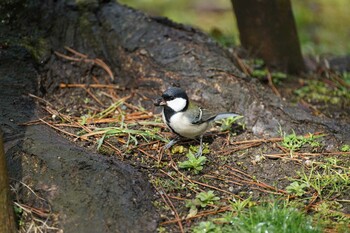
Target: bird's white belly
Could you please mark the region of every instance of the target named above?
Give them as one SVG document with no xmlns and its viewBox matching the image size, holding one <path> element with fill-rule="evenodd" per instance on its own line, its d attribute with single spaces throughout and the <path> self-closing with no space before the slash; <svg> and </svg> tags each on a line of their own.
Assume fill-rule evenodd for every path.
<svg viewBox="0 0 350 233">
<path fill-rule="evenodd" d="M 204 133 L 210 124 L 206 122 L 201 124 L 192 124 L 190 120 L 182 113 L 175 113 L 170 119 L 170 127 L 178 134 L 184 137 L 190 138 L 194 138 Z"/>
</svg>

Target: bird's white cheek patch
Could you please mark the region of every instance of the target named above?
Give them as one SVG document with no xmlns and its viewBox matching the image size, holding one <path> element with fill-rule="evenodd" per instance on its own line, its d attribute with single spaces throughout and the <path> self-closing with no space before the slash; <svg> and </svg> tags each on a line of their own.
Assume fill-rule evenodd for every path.
<svg viewBox="0 0 350 233">
<path fill-rule="evenodd" d="M 175 98 L 175 99 L 168 101 L 167 102 L 167 106 L 174 110 L 176 112 L 182 111 L 186 106 L 186 99 L 182 98 Z"/>
</svg>

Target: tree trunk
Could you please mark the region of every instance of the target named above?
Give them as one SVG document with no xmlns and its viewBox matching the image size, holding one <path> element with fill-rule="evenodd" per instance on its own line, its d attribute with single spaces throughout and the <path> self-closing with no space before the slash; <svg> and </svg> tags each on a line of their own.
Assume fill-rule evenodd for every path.
<svg viewBox="0 0 350 233">
<path fill-rule="evenodd" d="M 5 155 L 4 150 L 2 133 L 0 130 L 0 208 L 1 212 L 0 217 L 0 232 L 7 233 L 14 233 L 16 232 L 16 228 L 14 218 L 13 208 L 13 204 L 12 200 L 10 196 L 9 184 L 8 180 Z"/>
<path fill-rule="evenodd" d="M 294 19 L 290 0 L 271 0 L 267 1 L 255 0 L 248 0 L 244 1 L 236 0 L 231 0 L 235 13 L 240 34 L 240 40 L 243 47 L 260 57 L 270 66 L 275 67 L 294 74 L 305 71 L 305 67 L 301 52 L 297 31 Z"/>
</svg>

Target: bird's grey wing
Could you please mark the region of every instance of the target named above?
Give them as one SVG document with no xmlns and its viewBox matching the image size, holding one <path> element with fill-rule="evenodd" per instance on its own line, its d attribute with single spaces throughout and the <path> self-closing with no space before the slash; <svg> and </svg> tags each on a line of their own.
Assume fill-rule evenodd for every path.
<svg viewBox="0 0 350 233">
<path fill-rule="evenodd" d="M 200 108 L 199 107 L 196 115 L 197 116 L 192 119 L 195 119 L 191 122 L 194 124 L 200 124 L 204 122 L 210 121 L 211 118 L 215 118 L 216 115 L 206 109 Z"/>
<path fill-rule="evenodd" d="M 234 113 L 226 112 L 228 113 L 223 113 L 215 114 L 212 112 L 206 109 L 199 107 L 192 111 L 191 112 L 191 116 L 189 116 L 192 120 L 192 124 L 200 124 L 204 122 L 208 122 L 215 121 L 231 117 L 236 117 L 241 115 L 239 115 Z"/>
<path fill-rule="evenodd" d="M 228 112 L 226 113 L 220 113 L 211 118 L 210 121 L 215 121 L 231 117 L 236 117 L 240 116 L 240 115 L 233 113 Z"/>
<path fill-rule="evenodd" d="M 234 113 L 228 112 L 224 113 L 214 114 L 211 112 L 205 109 L 200 109 L 202 110 L 202 114 L 200 119 L 198 120 L 199 122 L 197 123 L 207 122 L 216 121 L 224 119 L 231 117 L 236 117 L 241 115 L 239 115 Z"/>
</svg>

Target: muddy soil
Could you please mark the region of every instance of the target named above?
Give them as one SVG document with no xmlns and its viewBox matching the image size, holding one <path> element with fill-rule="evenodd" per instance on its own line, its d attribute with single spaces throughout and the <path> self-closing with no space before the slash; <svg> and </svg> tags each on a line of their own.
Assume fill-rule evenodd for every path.
<svg viewBox="0 0 350 233">
<path fill-rule="evenodd" d="M 289 196 L 285 189 L 291 182 L 290 178 L 298 178 L 301 171 L 309 171 L 309 165 L 313 163 L 323 163 L 330 157 L 338 159 L 344 168 L 350 164 L 339 152 L 339 147 L 333 135 L 325 135 L 316 140 L 321 144 L 313 148 L 305 146 L 293 155 L 289 154 L 287 150 L 281 146 L 281 136 L 263 136 L 255 134 L 251 128 L 243 128 L 237 124 L 232 127 L 230 132 L 220 132 L 219 127 L 214 127 L 204 138 L 204 142 L 208 144 L 209 153 L 205 154 L 207 161 L 202 171 L 198 174 L 178 168 L 179 163 L 186 160 L 185 153 L 177 151 L 163 151 L 164 142 L 157 140 L 145 140 L 137 135 L 138 145 L 126 143 L 131 139 L 124 135 L 115 135 L 103 141 L 117 147 L 122 152 L 110 148 L 98 151 L 105 156 L 117 157 L 139 169 L 146 175 L 156 190 L 154 203 L 161 217 L 160 227 L 164 227 L 170 232 L 179 232 L 175 212 L 183 219 L 185 232 L 200 221 L 204 221 L 213 217 L 205 214 L 207 210 L 202 210 L 203 218 L 186 219 L 190 210 L 186 206 L 187 201 L 194 199 L 198 192 L 212 190 L 220 197 L 221 203 L 210 210 L 214 213 L 225 209 L 233 198 L 239 199 L 251 197 L 254 202 L 262 202 L 276 195 L 276 199 L 282 199 Z M 151 117 L 139 120 L 155 122 L 160 119 L 159 110 L 153 106 L 151 96 L 158 94 L 144 89 L 117 89 L 93 88 L 94 85 L 106 85 L 110 87 L 116 87 L 104 72 L 96 72 L 95 80 L 90 76 L 82 76 L 88 72 L 86 66 L 73 63 L 62 59 L 55 64 L 61 64 L 65 73 L 70 71 L 81 78 L 70 89 L 63 85 L 44 98 L 48 103 L 40 101 L 40 106 L 44 109 L 50 106 L 63 116 L 75 117 L 79 119 L 83 116 L 94 118 L 101 112 L 126 96 L 131 96 L 114 112 L 105 117 L 107 123 L 93 123 L 85 125 L 90 129 L 109 127 L 120 127 L 120 116 L 125 115 L 125 124 L 130 124 L 130 129 L 146 129 L 139 125 L 135 124 L 135 120 L 127 120 L 130 115 L 141 112 Z M 90 141 L 76 140 L 67 134 L 79 135 L 80 128 L 69 127 L 72 122 L 65 126 L 60 124 L 61 120 L 51 120 L 49 111 L 47 116 L 48 122 L 59 127 L 63 132 L 62 136 L 74 141 L 78 145 L 93 152 L 97 150 L 97 141 L 102 135 L 91 136 Z M 177 144 L 186 149 L 199 143 L 194 140 L 185 140 Z M 161 127 L 160 135 L 165 138 L 173 137 L 165 127 Z M 339 198 L 347 200 L 350 194 L 346 191 L 340 194 Z M 346 214 L 350 209 L 350 205 L 344 203 L 342 210 Z M 171 205 L 165 201 L 164 194 L 168 196 L 175 207 L 172 209 Z M 279 88 L 282 93 L 287 91 L 291 87 Z M 339 106 L 338 112 L 343 113 L 347 111 Z M 346 122 L 349 118 L 341 118 Z M 86 88 L 80 88 L 87 83 Z M 322 134 L 322 131 L 314 133 Z"/>
</svg>

